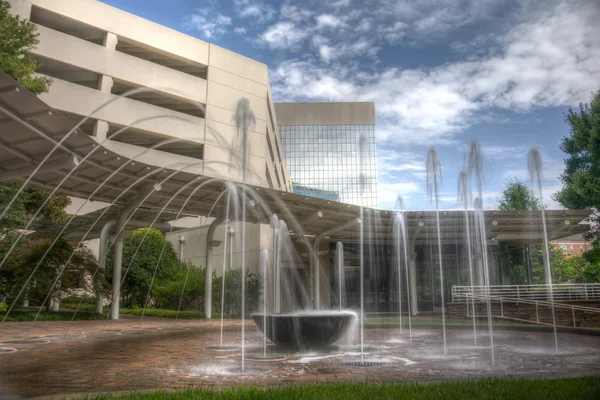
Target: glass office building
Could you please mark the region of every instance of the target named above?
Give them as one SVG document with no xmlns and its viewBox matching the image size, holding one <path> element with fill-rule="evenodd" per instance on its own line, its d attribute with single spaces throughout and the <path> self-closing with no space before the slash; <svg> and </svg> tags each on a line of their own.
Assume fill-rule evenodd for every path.
<svg viewBox="0 0 600 400">
<path fill-rule="evenodd" d="M 370 207 L 378 207 L 374 103 L 281 103 L 276 105 L 276 112 L 286 167 L 290 170 L 292 182 L 302 186 L 329 192 L 337 193 L 341 202 Z"/>
</svg>

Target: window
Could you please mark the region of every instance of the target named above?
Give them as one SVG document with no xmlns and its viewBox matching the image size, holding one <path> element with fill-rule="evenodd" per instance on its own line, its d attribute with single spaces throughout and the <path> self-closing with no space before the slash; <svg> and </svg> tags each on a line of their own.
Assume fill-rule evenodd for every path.
<svg viewBox="0 0 600 400">
<path fill-rule="evenodd" d="M 574 247 L 572 244 L 570 247 L 570 253 L 573 254 L 574 254 L 575 250 L 574 252 Z"/>
</svg>

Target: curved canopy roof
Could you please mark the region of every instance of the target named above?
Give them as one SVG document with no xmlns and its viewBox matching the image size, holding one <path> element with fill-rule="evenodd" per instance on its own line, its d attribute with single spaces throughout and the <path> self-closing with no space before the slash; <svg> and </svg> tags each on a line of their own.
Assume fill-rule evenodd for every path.
<svg viewBox="0 0 600 400">
<path fill-rule="evenodd" d="M 131 229 L 150 224 L 156 219 L 156 226 L 165 232 L 171 229 L 166 223 L 180 216 L 209 216 L 223 216 L 227 196 L 221 195 L 229 183 L 223 180 L 187 173 L 182 165 L 171 168 L 158 167 L 124 158 L 98 143 L 94 138 L 75 128 L 72 123 L 2 72 L 0 72 L 0 181 L 16 181 L 38 188 L 80 198 L 112 204 L 108 210 L 99 210 L 89 214 L 73 216 L 65 230 L 71 240 L 79 240 L 90 229 L 87 239 L 98 237 L 104 222 L 115 218 L 127 207 L 138 207 L 125 229 Z M 357 240 L 359 233 L 357 219 L 361 213 L 358 206 L 247 185 L 249 197 L 254 199 L 254 206 L 248 203 L 247 219 L 252 222 L 269 223 L 270 214 L 274 213 L 287 222 L 290 231 L 308 236 L 328 236 L 333 239 L 342 238 L 347 241 Z M 541 211 L 508 211 L 486 210 L 484 214 L 486 238 L 522 243 L 539 242 L 542 238 Z M 586 210 L 546 210 L 546 215 L 550 240 L 585 232 L 589 225 L 581 222 L 591 214 Z M 405 217 L 410 239 L 420 243 L 436 239 L 435 211 L 407 211 Z M 378 241 L 390 241 L 395 211 L 365 209 L 366 233 L 367 241 L 376 237 Z M 440 211 L 442 236 L 443 242 L 455 242 L 465 235 L 465 211 Z M 56 235 L 65 227 L 63 223 L 43 225 L 40 231 Z M 233 183 L 234 187 L 241 192 L 241 184 Z"/>
</svg>

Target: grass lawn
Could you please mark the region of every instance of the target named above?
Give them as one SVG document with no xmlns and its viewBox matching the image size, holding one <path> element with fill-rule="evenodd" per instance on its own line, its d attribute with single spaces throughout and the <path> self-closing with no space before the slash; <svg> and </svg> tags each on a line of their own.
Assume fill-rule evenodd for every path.
<svg viewBox="0 0 600 400">
<path fill-rule="evenodd" d="M 316 399 L 330 400 L 335 399 L 464 399 L 521 399 L 532 400 L 563 399 L 567 400 L 582 399 L 600 399 L 600 377 L 585 377 L 583 378 L 544 380 L 488 379 L 427 384 L 411 383 L 381 384 L 354 384 L 350 383 L 297 386 L 270 389 L 248 388 L 236 388 L 219 391 L 208 389 L 190 389 L 178 391 L 161 391 L 113 395 L 90 395 L 85 399 L 106 400 L 118 399 L 137 400 L 147 399 L 156 400 L 201 399 L 299 399 L 305 400 Z"/>
<path fill-rule="evenodd" d="M 365 325 L 371 325 L 375 324 L 390 325 L 399 324 L 399 318 L 383 317 L 376 317 L 374 318 L 365 318 Z M 412 325 L 442 325 L 442 318 L 432 318 L 412 317 Z M 493 325 L 535 325 L 529 323 L 517 321 L 500 320 L 494 319 Z M 450 319 L 446 318 L 446 324 L 459 325 L 472 325 L 472 319 Z M 487 324 L 487 320 L 477 319 L 476 324 Z M 403 325 L 408 325 L 408 317 L 403 317 L 402 321 Z"/>
</svg>

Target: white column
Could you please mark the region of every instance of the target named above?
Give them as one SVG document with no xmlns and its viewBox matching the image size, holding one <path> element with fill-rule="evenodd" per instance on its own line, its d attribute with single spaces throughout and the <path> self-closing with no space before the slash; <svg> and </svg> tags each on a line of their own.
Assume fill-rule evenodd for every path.
<svg viewBox="0 0 600 400">
<path fill-rule="evenodd" d="M 206 243 L 206 256 L 205 279 L 204 309 L 205 318 L 210 319 L 212 315 L 212 282 L 213 260 L 213 247 L 220 243 L 213 241 L 214 233 L 219 224 L 222 222 L 222 218 L 216 218 L 211 224 L 207 230 Z M 244 225 L 243 229 L 245 229 Z"/>
<path fill-rule="evenodd" d="M 98 120 L 94 123 L 93 130 L 93 136 L 97 137 L 99 141 L 103 141 L 107 138 L 107 134 L 109 130 L 109 124 L 105 121 Z M 111 93 L 112 88 L 114 83 L 112 77 L 106 75 L 102 75 L 99 77 L 97 89 L 102 92 L 107 93 Z M 110 50 L 115 50 L 118 42 L 118 37 L 113 33 L 107 32 L 103 39 L 103 46 Z"/>
<path fill-rule="evenodd" d="M 411 247 L 411 252 L 409 255 L 409 274 L 410 292 L 411 314 L 414 315 L 418 315 L 417 293 L 416 274 L 416 262 L 417 254 L 414 250 L 414 242 Z"/>
<path fill-rule="evenodd" d="M 58 294 L 56 294 L 56 296 L 53 300 L 52 307 L 52 311 L 57 312 L 59 311 L 60 303 L 60 295 Z"/>
<path fill-rule="evenodd" d="M 108 236 L 110 231 L 116 224 L 116 220 L 114 220 L 106 223 L 103 227 L 100 234 L 99 253 L 99 259 L 98 264 L 100 276 L 104 275 L 106 263 L 107 249 Z M 103 309 L 103 304 L 104 300 L 101 294 L 96 293 L 96 303 L 95 312 L 102 315 Z"/>
<path fill-rule="evenodd" d="M 483 255 L 480 249 L 479 251 L 478 249 L 476 257 L 477 275 L 477 281 L 479 286 L 484 286 L 485 284 L 484 278 L 485 278 L 484 274 Z"/>
<path fill-rule="evenodd" d="M 115 248 L 114 253 L 113 274 L 112 279 L 112 296 L 111 319 L 114 320 L 119 320 L 120 292 L 121 276 L 121 272 L 123 249 L 123 238 L 119 237 L 116 240 L 114 247 Z"/>
</svg>

